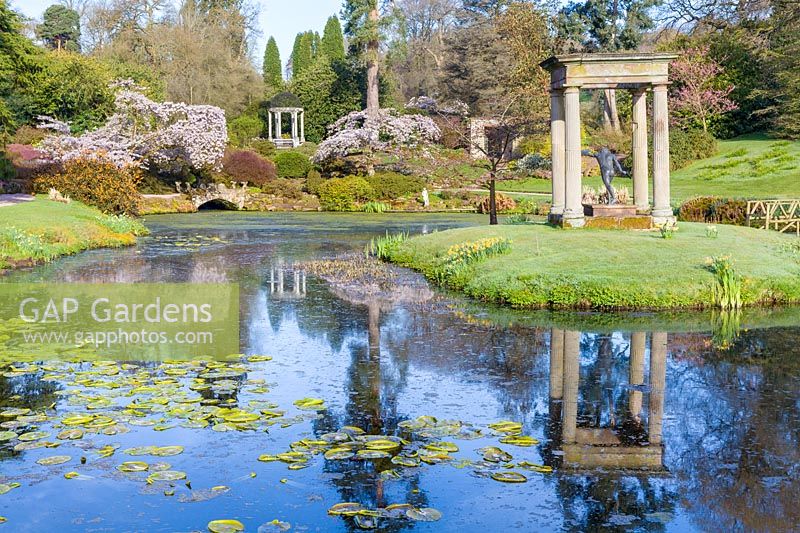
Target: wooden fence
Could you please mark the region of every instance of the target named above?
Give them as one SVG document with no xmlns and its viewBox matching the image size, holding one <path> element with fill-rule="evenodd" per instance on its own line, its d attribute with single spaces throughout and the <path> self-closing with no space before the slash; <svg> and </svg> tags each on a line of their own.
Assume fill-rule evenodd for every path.
<svg viewBox="0 0 800 533">
<path fill-rule="evenodd" d="M 763 229 L 772 229 L 784 233 L 793 231 L 800 237 L 800 200 L 796 199 L 792 200 L 760 200 L 748 201 L 747 210 L 747 220 L 748 226 Z"/>
</svg>

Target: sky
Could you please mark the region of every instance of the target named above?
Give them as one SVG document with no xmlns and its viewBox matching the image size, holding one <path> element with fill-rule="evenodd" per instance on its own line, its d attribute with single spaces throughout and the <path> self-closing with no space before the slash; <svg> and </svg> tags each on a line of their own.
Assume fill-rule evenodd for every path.
<svg viewBox="0 0 800 533">
<path fill-rule="evenodd" d="M 253 2 L 260 6 L 260 15 L 259 24 L 261 32 L 254 55 L 257 64 L 260 65 L 265 45 L 269 36 L 274 36 L 278 44 L 284 66 L 291 52 L 296 34 L 308 30 L 314 30 L 322 33 L 326 22 L 329 17 L 340 12 L 343 0 L 256 0 Z M 38 19 L 49 5 L 56 4 L 55 0 L 12 0 L 11 4 L 15 9 L 29 17 Z"/>
</svg>

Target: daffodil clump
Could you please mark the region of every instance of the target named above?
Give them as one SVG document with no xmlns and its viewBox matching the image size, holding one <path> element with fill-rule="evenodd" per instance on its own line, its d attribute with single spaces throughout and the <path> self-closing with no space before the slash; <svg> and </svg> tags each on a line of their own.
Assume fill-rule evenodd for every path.
<svg viewBox="0 0 800 533">
<path fill-rule="evenodd" d="M 454 245 L 449 248 L 446 253 L 443 265 L 436 273 L 436 278 L 439 283 L 446 284 L 448 280 L 463 273 L 467 267 L 475 263 L 493 256 L 509 252 L 511 249 L 512 240 L 500 237 L 483 238 L 476 241 L 469 241 Z"/>
</svg>

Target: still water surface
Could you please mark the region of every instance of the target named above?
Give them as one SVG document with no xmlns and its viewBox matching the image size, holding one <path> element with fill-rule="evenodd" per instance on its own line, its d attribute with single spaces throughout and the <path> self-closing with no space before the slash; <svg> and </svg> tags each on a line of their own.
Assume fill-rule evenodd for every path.
<svg viewBox="0 0 800 533">
<path fill-rule="evenodd" d="M 243 376 L 223 381 L 222 389 L 196 392 L 197 372 L 167 374 L 158 363 L 132 362 L 109 369 L 60 362 L 0 376 L 0 408 L 31 408 L 27 415 L 6 414 L 4 427 L 19 433 L 43 430 L 60 446 L 14 451 L 18 439 L 0 443 L 0 483 L 21 483 L 0 497 L 0 513 L 12 531 L 205 531 L 209 520 L 238 519 L 251 531 L 278 531 L 269 521 L 290 522 L 293 531 L 355 531 L 354 519 L 326 514 L 336 502 L 357 502 L 372 510 L 401 502 L 442 512 L 436 523 L 402 518 L 377 518 L 381 531 L 795 531 L 800 521 L 800 348 L 800 315 L 789 311 L 755 317 L 756 325 L 734 335 L 708 315 L 605 315 L 514 312 L 471 303 L 441 292 L 412 302 L 371 304 L 335 291 L 314 276 L 295 275 L 295 263 L 361 249 L 371 236 L 402 230 L 419 233 L 484 222 L 476 217 L 206 214 L 150 217 L 151 235 L 133 249 L 90 252 L 7 277 L 4 281 L 128 282 L 235 282 L 241 285 L 242 354 L 273 356 L 272 361 L 248 361 Z M 317 453 L 297 471 L 280 461 L 259 462 L 259 455 L 285 452 L 299 439 L 317 440 L 346 426 L 360 427 L 369 434 L 404 436 L 409 451 L 440 440 L 454 443 L 459 449 L 441 463 L 402 468 L 388 460 L 327 460 Z M 246 431 L 188 424 L 180 400 L 198 397 L 230 400 L 245 411 L 281 410 L 287 413 L 269 426 L 265 416 Z M 80 440 L 56 439 L 70 415 L 89 412 L 114 419 L 113 431 L 87 429 Z M 513 420 L 540 443 L 526 447 L 504 444 L 488 424 Z M 135 446 L 184 446 L 183 453 L 167 457 L 131 456 L 123 452 Z M 158 461 L 187 474 L 188 481 L 146 483 Z M 305 397 L 324 399 L 326 411 L 300 411 L 292 402 Z M 123 461 L 150 462 L 150 473 L 124 473 L 116 469 Z M 499 463 L 482 460 L 487 446 L 497 446 L 514 457 Z M 509 471 L 523 473 L 526 483 L 502 483 L 490 476 Z M 46 466 L 35 461 L 56 455 L 71 456 L 65 464 Z M 522 461 L 554 467 L 552 474 L 519 465 Z M 426 416 L 427 429 L 400 423 Z M 115 453 L 102 457 L 109 444 Z"/>
</svg>

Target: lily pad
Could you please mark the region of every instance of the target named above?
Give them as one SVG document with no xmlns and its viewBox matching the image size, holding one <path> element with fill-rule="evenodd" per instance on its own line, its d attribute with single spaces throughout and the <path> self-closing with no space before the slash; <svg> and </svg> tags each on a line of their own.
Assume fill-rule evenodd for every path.
<svg viewBox="0 0 800 533">
<path fill-rule="evenodd" d="M 175 481 L 179 480 L 186 479 L 187 476 L 185 472 L 173 470 L 165 470 L 151 473 L 148 477 L 148 481 Z"/>
<path fill-rule="evenodd" d="M 148 463 L 139 461 L 128 461 L 123 463 L 116 468 L 123 472 L 141 472 L 148 471 L 149 467 Z"/>
<path fill-rule="evenodd" d="M 16 432 L 12 431 L 3 431 L 1 432 L 0 433 L 0 442 L 4 442 L 12 440 L 17 438 L 18 436 Z"/>
<path fill-rule="evenodd" d="M 360 503 L 354 502 L 342 502 L 334 505 L 328 509 L 328 514 L 332 515 L 353 516 L 357 514 L 361 511 L 365 509 Z"/>
<path fill-rule="evenodd" d="M 20 441 L 28 442 L 33 441 L 39 440 L 50 436 L 50 433 L 43 431 L 34 431 L 30 432 L 24 433 L 18 436 Z"/>
<path fill-rule="evenodd" d="M 519 473 L 515 472 L 495 472 L 490 475 L 494 480 L 507 483 L 523 483 L 527 481 L 527 478 L 523 475 Z"/>
<path fill-rule="evenodd" d="M 43 458 L 36 461 L 36 463 L 42 465 L 47 466 L 51 466 L 63 464 L 71 460 L 71 456 L 67 455 L 57 455 L 49 457 Z"/>
<path fill-rule="evenodd" d="M 235 533 L 244 531 L 245 527 L 242 523 L 236 520 L 228 519 L 223 519 L 219 520 L 214 520 L 208 523 L 207 526 L 208 531 L 212 533 Z"/>
<path fill-rule="evenodd" d="M 171 446 L 157 447 L 150 453 L 153 455 L 162 457 L 180 455 L 184 450 L 184 446 Z"/>
<path fill-rule="evenodd" d="M 530 436 L 520 435 L 509 435 L 500 439 L 500 443 L 523 447 L 529 447 L 534 445 L 539 444 L 539 440 L 536 439 Z"/>
<path fill-rule="evenodd" d="M 431 522 L 440 520 L 442 517 L 442 513 L 436 509 L 432 508 L 414 508 L 406 510 L 406 516 L 414 520 L 419 521 Z"/>
</svg>

